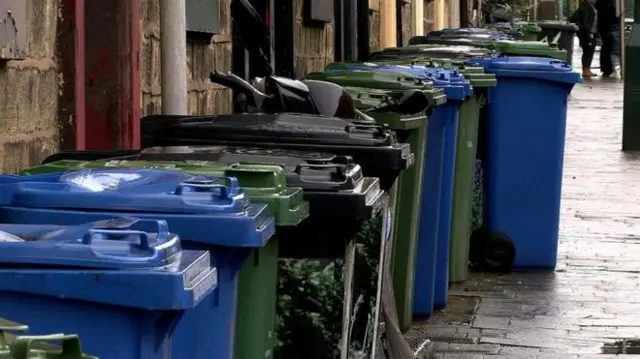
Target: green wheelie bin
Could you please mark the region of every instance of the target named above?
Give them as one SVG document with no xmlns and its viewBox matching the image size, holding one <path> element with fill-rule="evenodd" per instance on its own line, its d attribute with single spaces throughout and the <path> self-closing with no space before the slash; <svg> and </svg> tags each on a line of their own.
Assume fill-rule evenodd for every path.
<svg viewBox="0 0 640 359">
<path fill-rule="evenodd" d="M 479 125 L 481 114 L 481 108 L 488 99 L 488 89 L 497 85 L 496 75 L 485 73 L 483 67 L 473 67 L 465 65 L 463 61 L 437 59 L 439 60 L 409 58 L 410 62 L 403 58 L 399 58 L 394 60 L 372 61 L 380 64 L 421 65 L 432 67 L 444 67 L 458 69 L 471 83 L 474 89 L 474 95 L 464 101 L 460 107 L 456 154 L 453 202 L 450 242 L 450 257 L 449 280 L 452 283 L 464 281 L 468 276 L 469 241 L 471 233 L 472 201 Z"/>
<path fill-rule="evenodd" d="M 395 131 L 400 142 L 409 143 L 415 150 L 415 161 L 414 166 L 401 173 L 395 185 L 396 189 L 392 195 L 392 202 L 394 213 L 392 224 L 393 248 L 392 257 L 392 270 L 395 296 L 400 328 L 407 329 L 411 325 L 413 289 L 416 249 L 420 210 L 420 194 L 422 186 L 422 174 L 424 166 L 424 151 L 418 149 L 425 148 L 428 114 L 424 113 L 405 115 L 391 112 L 379 113 L 368 113 L 376 122 L 385 124 Z M 422 89 L 429 99 L 431 109 L 446 102 L 446 97 L 442 89 L 437 89 L 427 82 L 417 82 L 411 79 L 404 79 L 400 76 L 386 73 L 358 73 L 340 74 L 328 72 L 316 72 L 307 74 L 304 78 L 332 82 L 344 87 L 354 100 L 358 109 L 365 112 L 386 102 L 388 98 L 401 93 L 402 90 L 413 89 Z M 349 63 L 334 63 L 327 66 L 327 70 L 341 68 Z"/>
<path fill-rule="evenodd" d="M 571 64 L 573 55 L 574 41 L 576 35 L 578 31 L 578 26 L 574 24 L 563 21 L 541 21 L 536 23 L 537 26 L 541 28 L 541 30 L 537 35 L 536 40 L 544 43 L 548 43 L 557 45 L 559 49 L 567 51 L 567 61 Z"/>
<path fill-rule="evenodd" d="M 303 200 L 302 188 L 288 187 L 284 170 L 280 165 L 241 164 L 227 165 L 214 162 L 202 161 L 179 162 L 175 161 L 141 161 L 119 160 L 91 161 L 64 160 L 37 166 L 26 170 L 21 174 L 30 175 L 43 173 L 62 172 L 75 169 L 113 167 L 146 168 L 182 171 L 199 175 L 236 177 L 241 185 L 246 188 L 252 201 L 257 202 L 268 203 L 279 227 L 299 225 L 309 214 L 309 203 Z M 279 244 L 276 233 L 265 247 L 254 250 L 239 273 L 237 300 L 235 358 L 241 359 L 264 358 L 271 358 L 275 344 L 276 307 L 277 303 L 277 280 Z"/>
</svg>

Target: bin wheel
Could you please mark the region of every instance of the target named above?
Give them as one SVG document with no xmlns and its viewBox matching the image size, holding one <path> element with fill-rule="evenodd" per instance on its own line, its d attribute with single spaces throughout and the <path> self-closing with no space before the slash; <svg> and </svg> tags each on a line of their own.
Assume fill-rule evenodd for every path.
<svg viewBox="0 0 640 359">
<path fill-rule="evenodd" d="M 516 253 L 516 249 L 514 244 L 510 237 L 501 232 L 495 232 L 482 228 L 475 229 L 470 238 L 470 262 L 475 269 L 486 272 L 492 272 L 507 273 L 511 271 L 515 260 Z"/>
</svg>

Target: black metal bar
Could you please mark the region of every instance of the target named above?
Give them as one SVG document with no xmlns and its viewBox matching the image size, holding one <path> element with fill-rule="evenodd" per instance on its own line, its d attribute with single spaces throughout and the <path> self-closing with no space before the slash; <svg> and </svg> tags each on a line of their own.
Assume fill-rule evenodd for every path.
<svg viewBox="0 0 640 359">
<path fill-rule="evenodd" d="M 334 34 L 334 61 L 344 61 L 345 48 L 345 44 L 344 13 L 343 4 L 346 0 L 334 0 L 334 22 L 333 26 Z"/>
<path fill-rule="evenodd" d="M 275 49 L 274 47 L 275 70 L 275 75 L 292 78 L 296 78 L 295 40 L 294 36 L 295 24 L 295 16 L 296 0 L 274 0 L 274 12 L 272 15 L 272 19 L 274 27 Z"/>
<path fill-rule="evenodd" d="M 369 0 L 354 0 L 357 1 L 357 35 L 357 55 L 358 61 L 366 61 L 369 59 L 370 49 L 370 15 Z"/>
<path fill-rule="evenodd" d="M 344 28 L 344 59 L 347 61 L 354 61 L 357 59 L 358 45 L 358 34 L 357 30 L 358 22 L 358 12 L 356 0 L 343 0 Z"/>
<path fill-rule="evenodd" d="M 403 12 L 402 14 L 404 4 L 404 0 L 396 0 L 396 46 L 402 46 L 403 44 Z"/>
<path fill-rule="evenodd" d="M 267 21 L 269 2 L 268 0 L 250 0 L 251 4 L 261 16 L 263 21 L 265 22 Z M 249 78 L 252 79 L 258 76 L 264 76 L 263 70 L 263 66 L 254 58 L 249 58 Z M 269 42 L 262 49 L 267 58 L 270 59 L 271 53 Z"/>
</svg>

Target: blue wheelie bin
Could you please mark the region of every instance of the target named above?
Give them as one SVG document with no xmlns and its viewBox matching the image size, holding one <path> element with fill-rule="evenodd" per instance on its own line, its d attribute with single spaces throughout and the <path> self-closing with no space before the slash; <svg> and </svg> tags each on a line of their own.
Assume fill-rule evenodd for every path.
<svg viewBox="0 0 640 359">
<path fill-rule="evenodd" d="M 423 175 L 421 210 L 414 282 L 413 305 L 413 316 L 430 315 L 435 307 L 446 305 L 448 293 L 449 254 L 452 211 L 458 117 L 459 109 L 463 101 L 474 94 L 469 82 L 455 69 L 434 68 L 416 65 L 391 65 L 355 64 L 346 68 L 353 71 L 382 71 L 398 73 L 413 77 L 417 80 L 428 80 L 433 82 L 434 87 L 444 89 L 447 100 L 445 104 L 435 108 L 428 122 L 427 137 L 425 152 L 425 165 Z"/>
<path fill-rule="evenodd" d="M 29 334 L 76 333 L 81 337 L 85 351 L 102 359 L 121 359 L 164 358 L 171 357 L 171 338 L 173 329 L 185 310 L 190 310 L 211 297 L 218 280 L 218 272 L 207 251 L 182 249 L 179 237 L 169 231 L 166 221 L 142 221 L 130 218 L 114 218 L 108 220 L 71 226 L 1 224 L 0 232 L 0 316 L 13 320 L 29 323 Z M 151 233 L 138 228 L 153 229 Z"/>
<path fill-rule="evenodd" d="M 218 272 L 218 292 L 193 309 L 186 312 L 179 322 L 173 337 L 172 358 L 198 358 L 203 357 L 232 358 L 237 288 L 237 273 L 252 249 L 264 246 L 275 231 L 274 222 L 267 205 L 248 203 L 246 190 L 239 188 L 235 178 L 213 178 L 202 176 L 192 176 L 171 171 L 159 171 L 139 169 L 115 169 L 86 170 L 61 174 L 29 176 L 0 176 L 0 183 L 15 183 L 2 185 L 0 203 L 0 221 L 7 223 L 36 224 L 59 224 L 70 225 L 106 219 L 116 216 L 129 216 L 147 219 L 165 219 L 176 233 L 184 239 L 184 248 L 209 250 Z"/>
<path fill-rule="evenodd" d="M 485 143 L 486 159 L 483 164 L 485 176 L 485 210 L 484 227 L 472 242 L 472 254 L 489 263 L 498 264 L 494 258 L 485 258 L 505 251 L 499 246 L 509 243 L 515 244 L 515 267 L 553 269 L 556 265 L 567 108 L 567 99 L 574 85 L 582 80 L 567 62 L 547 58 L 529 57 L 505 57 L 492 59 L 473 59 L 469 63 L 485 67 L 485 72 L 495 74 L 499 85 L 489 91 L 488 111 Z"/>
<path fill-rule="evenodd" d="M 414 289 L 413 310 L 414 316 L 430 315 L 435 307 L 445 306 L 447 302 L 449 280 L 449 257 L 454 178 L 459 109 L 463 101 L 474 94 L 469 82 L 454 69 L 438 69 L 412 65 L 415 71 L 423 71 L 432 79 L 435 87 L 444 88 L 448 101 L 443 105 L 435 108 L 429 122 L 428 128 L 421 208 L 421 214 L 438 214 L 434 215 L 421 216 L 421 223 L 419 231 Z M 436 252 L 435 261 L 428 254 L 434 250 L 434 243 Z"/>
</svg>

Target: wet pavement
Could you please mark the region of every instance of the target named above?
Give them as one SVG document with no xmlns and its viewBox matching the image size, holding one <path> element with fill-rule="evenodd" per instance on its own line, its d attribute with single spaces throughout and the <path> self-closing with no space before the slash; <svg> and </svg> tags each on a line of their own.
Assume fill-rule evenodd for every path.
<svg viewBox="0 0 640 359">
<path fill-rule="evenodd" d="M 580 358 L 611 358 L 620 353 L 640 353 L 639 344 L 634 338 L 640 338 L 640 155 L 622 154 L 621 142 L 623 87 L 619 80 L 606 80 L 597 78 L 585 82 L 574 89 L 569 100 L 558 266 L 556 272 L 523 272 L 506 275 L 473 274 L 470 281 L 452 286 L 448 307 L 424 322 L 417 322 L 405 336 L 415 345 L 427 337 L 434 343 L 435 358 L 511 358 L 567 359 Z M 573 64 L 579 64 L 579 50 Z"/>
</svg>

